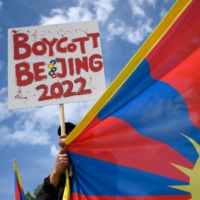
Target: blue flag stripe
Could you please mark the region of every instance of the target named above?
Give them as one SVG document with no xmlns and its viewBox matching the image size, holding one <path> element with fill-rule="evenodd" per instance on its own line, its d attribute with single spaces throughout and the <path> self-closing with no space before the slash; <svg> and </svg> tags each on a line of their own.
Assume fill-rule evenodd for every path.
<svg viewBox="0 0 200 200">
<path fill-rule="evenodd" d="M 81 155 L 69 152 L 71 158 L 72 158 L 74 169 L 74 175 L 72 179 L 71 184 L 72 192 L 81 194 L 90 195 L 96 195 L 111 196 L 116 195 L 123 196 L 127 196 L 164 195 L 187 194 L 186 192 L 178 190 L 168 187 L 170 185 L 188 185 L 188 183 L 157 175 L 127 167 L 122 166 L 107 162 Z M 107 183 L 105 186 L 105 180 Z"/>
</svg>

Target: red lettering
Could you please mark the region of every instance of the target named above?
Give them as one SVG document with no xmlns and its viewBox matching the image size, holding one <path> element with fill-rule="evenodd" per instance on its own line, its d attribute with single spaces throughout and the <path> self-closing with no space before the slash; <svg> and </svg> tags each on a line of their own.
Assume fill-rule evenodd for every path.
<svg viewBox="0 0 200 200">
<path fill-rule="evenodd" d="M 16 84 L 19 86 L 26 86 L 32 83 L 34 79 L 34 77 L 33 73 L 29 71 L 30 69 L 29 63 L 25 62 L 20 62 L 22 63 L 19 63 L 15 65 L 16 73 Z M 26 77 L 24 80 L 24 76 Z"/>
<path fill-rule="evenodd" d="M 76 92 L 72 92 L 73 88 L 73 83 L 71 81 L 67 80 L 63 81 L 62 84 L 63 86 L 68 85 L 68 87 L 66 91 L 64 92 L 63 97 L 67 97 L 76 95 Z"/>
<path fill-rule="evenodd" d="M 95 59 L 101 59 L 102 57 L 102 56 L 98 54 L 94 54 L 89 58 L 89 62 L 90 68 L 93 72 L 97 72 L 101 70 L 103 66 L 103 65 L 102 61 L 98 60 L 100 61 L 95 61 Z M 96 68 L 95 65 L 94 64 L 96 64 Z"/>
<path fill-rule="evenodd" d="M 68 59 L 69 71 L 69 73 L 72 77 L 74 74 L 74 69 L 73 58 L 69 58 L 71 59 Z"/>
<path fill-rule="evenodd" d="M 67 47 L 61 47 L 62 43 L 67 42 L 68 38 L 66 37 L 64 37 L 59 40 L 58 41 L 56 45 L 56 48 L 58 52 L 62 53 L 66 53 L 67 51 Z"/>
<path fill-rule="evenodd" d="M 98 41 L 98 37 L 101 35 L 98 33 L 91 33 L 86 35 L 89 37 L 86 37 L 76 38 L 71 41 L 74 42 L 67 45 L 64 45 L 65 42 L 67 42 L 68 38 L 64 37 L 60 39 L 54 38 L 50 41 L 46 38 L 44 38 L 40 41 L 33 43 L 32 48 L 27 42 L 29 38 L 27 34 L 23 33 L 18 33 L 13 35 L 14 47 L 14 59 L 16 60 L 25 59 L 31 56 L 31 51 L 34 55 L 39 56 L 46 54 L 48 47 L 48 55 L 50 56 L 54 56 L 54 46 L 56 43 L 56 50 L 61 53 L 71 52 L 75 52 L 77 49 L 77 45 L 73 43 L 78 42 L 80 46 L 80 50 L 82 54 L 86 54 L 85 42 L 89 40 L 91 37 L 93 44 L 93 48 L 95 48 L 99 46 Z"/>
<path fill-rule="evenodd" d="M 85 89 L 86 84 L 86 80 L 83 78 L 81 77 L 73 81 L 76 83 L 80 82 L 80 87 L 78 91 L 77 92 L 78 95 L 83 95 L 92 93 L 91 89 Z"/>
<path fill-rule="evenodd" d="M 44 91 L 40 94 L 42 95 L 38 98 L 38 101 L 42 101 L 52 99 L 54 98 L 50 95 L 48 97 L 47 93 L 48 95 L 48 89 L 49 89 L 47 85 L 43 84 L 41 85 L 40 85 L 35 88 L 37 91 L 42 89 Z"/>
<path fill-rule="evenodd" d="M 82 61 L 81 62 L 80 58 L 75 58 L 76 69 L 76 73 L 79 74 L 80 74 L 81 69 L 84 69 L 87 73 L 89 68 L 88 65 L 88 61 L 87 57 L 82 57 Z"/>
<path fill-rule="evenodd" d="M 50 41 L 45 38 L 44 38 L 41 40 L 49 46 L 49 56 L 54 56 L 53 47 L 53 46 L 57 41 L 59 39 L 53 38 L 54 39 Z"/>
<path fill-rule="evenodd" d="M 81 53 L 84 54 L 86 53 L 85 48 L 85 41 L 88 41 L 90 39 L 87 37 L 81 37 L 83 38 L 78 38 L 71 40 L 74 42 L 79 42 L 80 44 Z"/>
<path fill-rule="evenodd" d="M 77 46 L 75 44 L 71 43 L 67 46 L 68 51 L 71 52 L 75 52 L 77 48 Z"/>
<path fill-rule="evenodd" d="M 32 51 L 35 55 L 40 56 L 45 54 L 47 50 L 47 48 L 44 42 L 40 41 L 38 41 L 34 43 L 32 47 Z M 41 48 L 42 49 L 38 49 L 39 45 Z"/>
<path fill-rule="evenodd" d="M 57 71 L 57 75 L 59 78 L 63 78 L 66 77 L 67 73 L 67 69 L 65 59 L 63 58 L 56 58 L 56 62 L 59 63 L 61 63 L 62 73 L 58 73 Z"/>
<path fill-rule="evenodd" d="M 61 98 L 63 93 L 63 89 L 62 85 L 58 82 L 54 83 L 51 87 L 51 95 L 52 95 L 54 99 L 58 99 Z"/>
<path fill-rule="evenodd" d="M 48 78 L 47 77 L 46 75 L 39 75 L 44 72 L 45 72 L 45 69 L 44 68 L 40 68 L 40 67 L 45 65 L 45 62 L 37 62 L 39 63 L 34 63 L 33 66 L 34 73 L 35 77 L 35 81 L 40 81 Z"/>
<path fill-rule="evenodd" d="M 18 60 L 28 58 L 31 54 L 31 47 L 30 45 L 25 42 L 27 42 L 29 38 L 27 34 L 21 33 L 17 33 L 19 34 L 15 34 L 13 35 L 14 47 L 14 60 Z M 22 48 L 26 51 L 24 53 L 20 53 L 20 48 Z"/>
<path fill-rule="evenodd" d="M 99 33 L 90 33 L 92 34 L 87 34 L 88 37 L 92 37 L 93 43 L 93 48 L 97 48 L 98 46 L 98 42 L 97 37 L 101 36 L 100 35 Z"/>
</svg>

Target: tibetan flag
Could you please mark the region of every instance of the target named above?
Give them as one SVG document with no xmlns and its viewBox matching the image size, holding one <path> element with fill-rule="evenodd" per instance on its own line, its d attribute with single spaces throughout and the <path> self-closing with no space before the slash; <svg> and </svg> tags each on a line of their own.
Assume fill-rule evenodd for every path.
<svg viewBox="0 0 200 200">
<path fill-rule="evenodd" d="M 15 191 L 15 200 L 26 200 L 25 194 L 24 194 L 22 182 L 20 176 L 18 169 L 18 166 L 16 160 L 13 161 L 14 175 L 14 185 L 15 189 L 14 187 Z"/>
<path fill-rule="evenodd" d="M 167 15 L 149 37 L 102 96 L 91 109 L 65 141 L 74 169 L 74 173 L 71 183 L 71 200 L 78 200 L 200 200 L 200 102 L 200 0 L 177 0 Z"/>
</svg>

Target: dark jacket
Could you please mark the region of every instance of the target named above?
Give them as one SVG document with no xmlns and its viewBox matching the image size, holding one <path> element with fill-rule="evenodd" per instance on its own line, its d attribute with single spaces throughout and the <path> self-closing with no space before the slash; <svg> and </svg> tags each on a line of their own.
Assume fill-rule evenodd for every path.
<svg viewBox="0 0 200 200">
<path fill-rule="evenodd" d="M 62 200 L 64 190 L 66 179 L 65 173 L 63 173 L 60 178 L 60 179 L 59 183 L 58 188 L 55 188 L 50 182 L 50 176 L 46 177 L 44 180 L 43 186 L 42 187 L 38 193 L 36 197 L 36 200 Z"/>
</svg>

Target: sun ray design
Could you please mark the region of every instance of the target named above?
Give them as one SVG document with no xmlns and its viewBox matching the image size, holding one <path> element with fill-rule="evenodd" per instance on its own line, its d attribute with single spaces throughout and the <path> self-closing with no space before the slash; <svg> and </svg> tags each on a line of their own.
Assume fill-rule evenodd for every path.
<svg viewBox="0 0 200 200">
<path fill-rule="evenodd" d="M 190 179 L 189 185 L 181 185 L 169 186 L 169 187 L 181 190 L 187 192 L 191 193 L 192 198 L 189 200 L 200 200 L 200 192 L 199 188 L 200 180 L 200 145 L 195 141 L 191 138 L 181 133 L 181 134 L 189 140 L 193 145 L 197 152 L 199 156 L 195 164 L 193 169 L 189 169 L 179 165 L 172 163 L 171 164 L 178 169 L 191 178 Z"/>
</svg>

